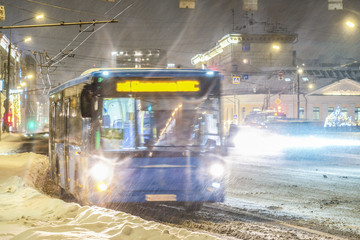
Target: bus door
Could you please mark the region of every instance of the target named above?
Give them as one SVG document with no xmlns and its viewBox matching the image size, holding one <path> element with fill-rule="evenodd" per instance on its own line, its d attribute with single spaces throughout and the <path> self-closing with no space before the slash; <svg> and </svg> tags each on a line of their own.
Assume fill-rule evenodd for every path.
<svg viewBox="0 0 360 240">
<path fill-rule="evenodd" d="M 49 135 L 50 133 L 49 140 L 49 150 L 50 166 L 51 172 L 50 170 L 50 175 L 52 179 L 55 179 L 55 175 L 56 175 L 58 170 L 56 169 L 55 148 L 55 135 L 56 127 L 55 129 L 56 111 L 56 106 L 55 102 L 53 102 L 51 103 L 50 116 L 50 121 Z"/>
<path fill-rule="evenodd" d="M 64 167 L 65 189 L 69 189 L 69 144 L 70 124 L 70 118 L 69 120 L 70 114 L 70 99 L 66 99 L 64 105 L 64 122 L 65 126 L 64 137 Z"/>
</svg>

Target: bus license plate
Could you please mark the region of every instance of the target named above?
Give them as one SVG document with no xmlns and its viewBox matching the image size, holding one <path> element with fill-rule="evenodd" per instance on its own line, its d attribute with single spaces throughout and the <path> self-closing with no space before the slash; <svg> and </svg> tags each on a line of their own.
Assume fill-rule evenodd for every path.
<svg viewBox="0 0 360 240">
<path fill-rule="evenodd" d="M 155 201 L 176 201 L 177 199 L 176 200 L 176 195 L 174 194 L 147 194 L 146 197 L 146 201 L 150 201 L 148 202 Z"/>
</svg>

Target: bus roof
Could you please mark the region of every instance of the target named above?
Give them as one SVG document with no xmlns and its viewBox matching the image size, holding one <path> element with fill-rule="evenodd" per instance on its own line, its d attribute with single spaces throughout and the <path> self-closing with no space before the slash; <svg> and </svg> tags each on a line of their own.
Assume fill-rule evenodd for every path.
<svg viewBox="0 0 360 240">
<path fill-rule="evenodd" d="M 84 72 L 78 77 L 68 81 L 55 88 L 50 91 L 50 95 L 63 90 L 70 87 L 89 81 L 93 77 L 203 77 L 220 76 L 220 73 L 216 71 L 197 69 L 178 69 L 176 68 L 172 69 L 142 68 L 92 68 Z"/>
<path fill-rule="evenodd" d="M 161 75 L 172 76 L 179 75 L 184 76 L 188 75 L 189 76 L 219 76 L 219 72 L 209 70 L 195 69 L 189 69 L 167 68 L 163 69 L 161 68 L 93 68 L 85 71 L 80 75 L 83 76 L 88 75 L 97 76 L 109 74 L 115 76 L 130 76 L 134 75 L 139 76 L 163 76 Z"/>
</svg>

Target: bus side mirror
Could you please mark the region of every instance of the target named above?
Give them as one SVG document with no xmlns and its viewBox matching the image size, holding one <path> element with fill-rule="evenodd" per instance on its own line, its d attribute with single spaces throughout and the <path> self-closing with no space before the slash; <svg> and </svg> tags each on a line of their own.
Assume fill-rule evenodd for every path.
<svg viewBox="0 0 360 240">
<path fill-rule="evenodd" d="M 93 93 L 89 87 L 85 86 L 81 93 L 80 100 L 80 102 L 81 114 L 83 118 L 90 118 L 91 116 L 91 103 L 92 101 Z"/>
</svg>

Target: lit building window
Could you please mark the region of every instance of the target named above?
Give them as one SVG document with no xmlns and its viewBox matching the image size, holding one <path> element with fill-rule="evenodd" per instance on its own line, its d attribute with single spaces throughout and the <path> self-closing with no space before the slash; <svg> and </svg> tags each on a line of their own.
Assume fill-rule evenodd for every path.
<svg viewBox="0 0 360 240">
<path fill-rule="evenodd" d="M 305 115 L 304 117 L 304 109 L 305 108 L 301 107 L 299 109 L 299 117 L 300 119 L 304 119 Z"/>
<path fill-rule="evenodd" d="M 328 115 L 329 115 L 334 112 L 334 107 L 328 107 Z"/>
<path fill-rule="evenodd" d="M 302 80 L 305 81 L 309 81 L 309 78 L 307 77 L 302 77 Z"/>
<path fill-rule="evenodd" d="M 320 118 L 320 108 L 318 107 L 314 107 L 313 110 L 313 119 L 315 120 L 319 120 Z"/>
<path fill-rule="evenodd" d="M 134 56 L 142 56 L 142 52 L 140 51 L 135 51 Z"/>
<path fill-rule="evenodd" d="M 355 110 L 355 120 L 360 120 L 360 107 L 356 107 Z"/>
</svg>

